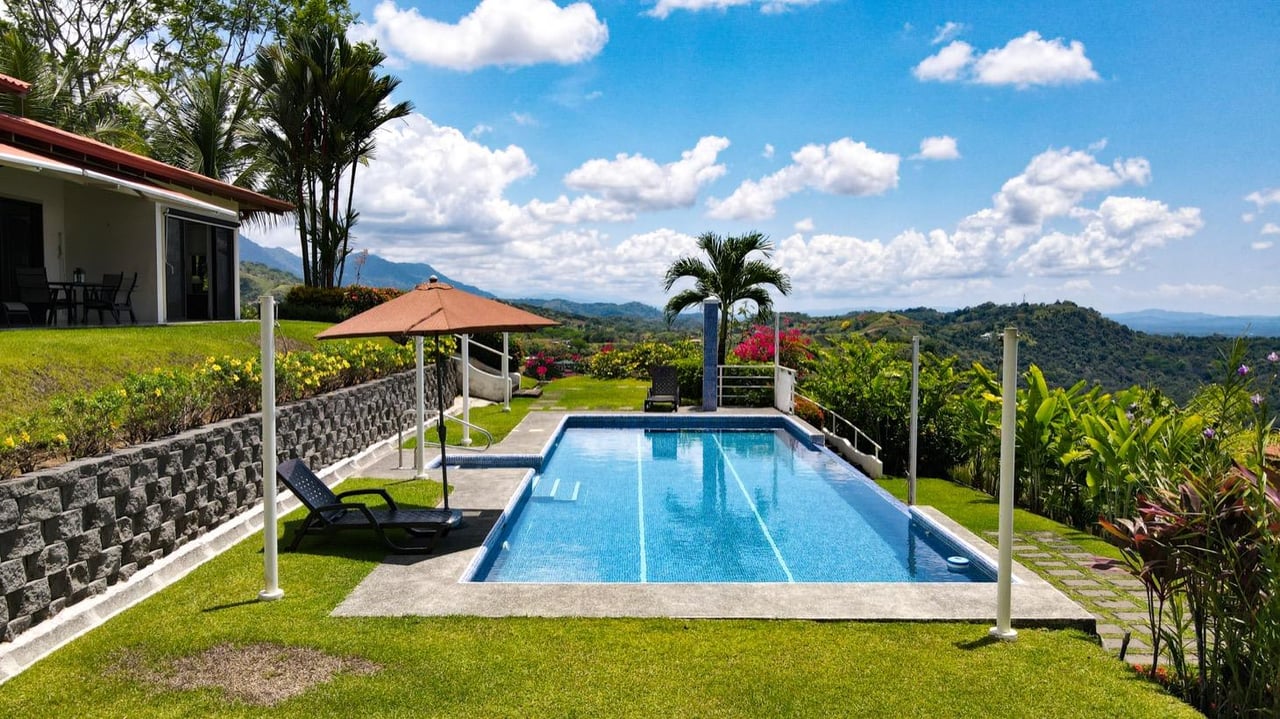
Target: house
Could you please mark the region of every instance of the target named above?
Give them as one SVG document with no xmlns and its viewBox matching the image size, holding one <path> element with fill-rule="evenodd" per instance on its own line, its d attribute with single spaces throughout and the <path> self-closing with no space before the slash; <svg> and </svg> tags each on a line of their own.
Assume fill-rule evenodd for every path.
<svg viewBox="0 0 1280 719">
<path fill-rule="evenodd" d="M 211 319 L 234 319 L 240 317 L 238 232 L 243 220 L 292 212 L 291 204 L 19 116 L 0 113 L 0 300 L 16 299 L 15 268 L 43 266 L 50 281 L 71 281 L 78 268 L 93 282 L 107 273 L 124 273 L 126 281 L 137 272 L 137 284 L 131 299 L 140 323 L 158 323 Z M 0 74 L 0 93 L 26 94 L 29 84 Z"/>
</svg>

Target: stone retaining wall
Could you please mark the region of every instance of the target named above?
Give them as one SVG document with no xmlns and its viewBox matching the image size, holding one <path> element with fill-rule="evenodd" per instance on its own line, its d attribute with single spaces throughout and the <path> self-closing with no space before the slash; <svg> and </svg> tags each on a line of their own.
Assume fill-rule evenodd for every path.
<svg viewBox="0 0 1280 719">
<path fill-rule="evenodd" d="M 5 642 L 80 600 L 106 591 L 109 586 L 129 579 L 135 572 L 256 504 L 261 492 L 261 413 L 214 424 L 104 456 L 80 460 L 0 482 L 0 636 Z M 300 457 L 316 468 L 334 463 L 396 433 L 401 415 L 414 404 L 413 372 L 408 372 L 278 408 L 277 443 L 280 459 Z M 457 383 L 455 367 L 450 363 L 444 389 L 450 401 Z M 428 382 L 428 407 L 435 404 L 435 384 Z"/>
</svg>

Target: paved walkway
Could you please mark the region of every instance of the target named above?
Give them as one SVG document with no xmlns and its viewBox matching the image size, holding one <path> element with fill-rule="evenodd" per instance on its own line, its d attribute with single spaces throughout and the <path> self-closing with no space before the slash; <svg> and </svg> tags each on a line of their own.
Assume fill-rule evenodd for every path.
<svg viewBox="0 0 1280 719">
<path fill-rule="evenodd" d="M 1125 632 L 1132 632 L 1125 659 L 1129 663 L 1150 664 L 1151 658 L 1146 596 L 1142 583 L 1121 566 L 1116 566 L 1104 559 L 1083 551 L 1068 539 L 1052 532 L 1015 533 L 1014 553 L 1017 561 L 1043 577 L 1091 613 L 1096 619 L 1096 630 L 1105 648 L 1118 656 Z M 986 532 L 983 537 L 990 543 L 996 544 L 996 532 Z"/>
</svg>

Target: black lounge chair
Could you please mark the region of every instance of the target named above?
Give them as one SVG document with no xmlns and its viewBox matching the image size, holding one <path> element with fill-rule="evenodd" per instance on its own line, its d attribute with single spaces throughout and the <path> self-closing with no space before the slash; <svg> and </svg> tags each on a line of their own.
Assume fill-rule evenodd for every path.
<svg viewBox="0 0 1280 719">
<path fill-rule="evenodd" d="M 336 494 L 300 460 L 292 459 L 279 463 L 277 475 L 309 511 L 287 551 L 295 551 L 303 537 L 310 533 L 328 533 L 341 530 L 357 529 L 374 531 L 391 551 L 397 553 L 429 553 L 440 539 L 461 524 L 461 511 L 442 509 L 401 509 L 384 489 L 353 490 Z M 431 537 L 430 542 L 422 546 L 400 545 L 388 537 L 387 530 L 402 530 L 414 537 Z M 371 510 L 364 504 L 343 500 L 356 495 L 380 495 L 389 507 L 385 510 Z"/>
<path fill-rule="evenodd" d="M 652 382 L 642 408 L 647 412 L 669 407 L 668 411 L 674 412 L 678 409 L 680 401 L 678 376 L 675 366 L 663 365 L 656 365 L 649 368 Z"/>
</svg>

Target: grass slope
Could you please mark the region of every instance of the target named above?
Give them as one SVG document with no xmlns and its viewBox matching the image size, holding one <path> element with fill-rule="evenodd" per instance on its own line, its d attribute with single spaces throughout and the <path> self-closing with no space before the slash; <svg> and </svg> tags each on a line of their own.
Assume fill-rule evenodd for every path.
<svg viewBox="0 0 1280 719">
<path fill-rule="evenodd" d="M 772 716 L 803 717 L 1196 717 L 1197 713 L 1138 677 L 1078 632 L 1025 630 L 1012 645 L 987 640 L 985 626 L 965 624 L 914 624 L 601 619 L 337 618 L 329 613 L 378 562 L 380 553 L 368 537 L 341 535 L 330 541 L 308 540 L 302 553 L 281 554 L 282 601 L 268 603 L 253 601 L 262 582 L 260 545 L 246 540 L 156 596 L 113 619 L 8 683 L 0 694 L 0 716 L 45 717 L 189 716 L 380 717 L 749 717 Z M 148 683 L 123 668 L 132 661 L 163 673 L 175 660 L 226 642 L 238 645 L 260 642 L 315 648 L 343 657 L 359 656 L 382 666 L 371 676 L 343 675 L 269 709 L 233 700 L 217 689 L 175 690 Z M 393 496 L 416 505 L 432 505 L 439 497 L 438 484 L 402 481 L 389 486 Z M 244 681 L 286 681 L 287 667 L 276 667 L 267 679 L 244 677 Z M 378 485 L 378 481 L 347 482 L 343 488 Z M 300 520 L 296 512 L 283 522 L 290 529 Z"/>
<path fill-rule="evenodd" d="M 189 366 L 209 356 L 228 355 L 245 358 L 258 355 L 260 328 L 256 322 L 221 322 L 162 326 L 129 326 L 76 329 L 35 329 L 0 332 L 0 419 L 39 411 L 54 397 L 77 391 L 92 390 L 115 384 L 126 373 L 162 367 Z M 308 349 L 317 345 L 314 335 L 328 325 L 322 323 L 282 321 L 276 333 L 282 346 L 289 349 Z"/>
<path fill-rule="evenodd" d="M 980 491 L 942 479 L 920 478 L 917 483 L 917 504 L 934 507 L 977 535 L 998 531 L 998 500 Z M 1014 508 L 1014 528 L 1016 532 L 1052 531 L 1072 541 L 1086 551 L 1096 555 L 1120 559 L 1119 550 L 1105 540 L 1022 509 Z M 878 483 L 901 501 L 907 502 L 907 480 L 900 478 L 885 478 Z"/>
</svg>

